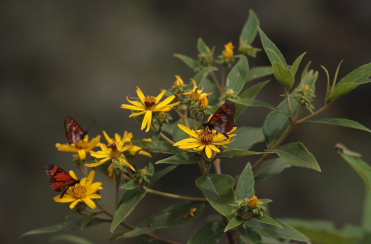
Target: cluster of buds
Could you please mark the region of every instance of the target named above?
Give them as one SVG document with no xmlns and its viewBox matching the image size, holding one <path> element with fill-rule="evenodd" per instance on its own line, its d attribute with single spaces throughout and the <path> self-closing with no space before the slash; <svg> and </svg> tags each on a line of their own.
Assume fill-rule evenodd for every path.
<svg viewBox="0 0 371 244">
<path fill-rule="evenodd" d="M 250 56 L 255 58 L 256 57 L 258 52 L 262 50 L 258 48 L 255 48 L 252 46 L 248 44 L 248 41 L 241 38 L 240 40 L 240 44 L 239 51 L 240 53 L 246 56 Z"/>
<path fill-rule="evenodd" d="M 300 89 L 298 89 L 297 94 L 293 96 L 300 104 L 304 106 L 312 113 L 313 113 L 314 107 L 312 103 L 314 99 L 315 95 L 314 92 L 308 84 L 306 84 Z"/>
<path fill-rule="evenodd" d="M 259 200 L 257 196 L 255 194 L 253 197 L 235 201 L 233 205 L 235 207 L 235 211 L 237 215 L 244 219 L 250 219 L 251 217 L 258 216 L 263 216 L 264 214 L 267 210 L 264 204 L 268 202 L 260 200 Z"/>
</svg>

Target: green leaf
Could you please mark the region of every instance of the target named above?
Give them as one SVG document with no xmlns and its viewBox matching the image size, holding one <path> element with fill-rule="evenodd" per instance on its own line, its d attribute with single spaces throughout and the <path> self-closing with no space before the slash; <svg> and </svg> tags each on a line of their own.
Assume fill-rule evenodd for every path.
<svg viewBox="0 0 371 244">
<path fill-rule="evenodd" d="M 149 150 L 154 152 L 158 152 L 168 154 L 174 154 L 183 152 L 184 151 L 178 148 L 179 147 L 174 147 L 173 144 L 170 143 L 166 141 L 159 141 L 157 142 L 149 141 L 135 140 L 131 142 L 135 145 L 141 147 L 145 150 Z"/>
<path fill-rule="evenodd" d="M 207 76 L 200 85 L 203 85 L 205 89 L 203 92 L 204 93 L 212 93 L 212 94 L 208 96 L 209 100 L 209 104 L 215 104 L 219 103 L 220 92 L 215 84 L 215 83 L 210 77 L 212 76 Z"/>
<path fill-rule="evenodd" d="M 302 54 L 301 54 L 294 62 L 291 68 L 291 71 L 294 77 L 295 77 L 296 74 L 302 60 L 306 53 L 306 52 Z"/>
<path fill-rule="evenodd" d="M 262 30 L 258 27 L 258 29 L 262 44 L 263 44 L 263 47 L 272 65 L 273 65 L 274 62 L 276 62 L 282 65 L 283 65 L 283 67 L 287 68 L 287 64 L 282 54 L 275 44 L 270 40 Z"/>
<path fill-rule="evenodd" d="M 23 234 L 22 235 L 21 237 L 28 235 L 40 234 L 51 233 L 62 231 L 77 229 L 81 229 L 82 224 L 85 220 L 85 218 L 82 218 L 78 219 L 66 221 L 55 225 L 40 228 L 29 231 Z M 102 223 L 104 222 L 102 221 L 97 219 L 93 219 L 85 226 L 88 227 Z"/>
<path fill-rule="evenodd" d="M 320 244 L 351 244 L 360 239 L 362 235 L 362 231 L 354 228 L 347 228 L 341 231 L 335 229 L 334 224 L 330 222 L 326 221 L 318 220 L 311 220 L 289 219 L 284 219 L 283 221 L 293 227 L 297 230 L 304 234 L 314 242 Z"/>
<path fill-rule="evenodd" d="M 277 112 L 283 112 L 278 109 L 278 108 L 263 101 L 261 101 L 249 98 L 242 98 L 238 99 L 228 99 L 231 101 L 237 104 L 239 104 L 250 107 L 262 107 L 270 109 Z"/>
<path fill-rule="evenodd" d="M 370 190 L 371 188 L 371 167 L 365 162 L 360 158 L 360 155 L 351 151 L 344 146 L 340 144 L 337 144 L 336 147 L 338 152 L 345 161 L 355 170 L 365 183 Z"/>
<path fill-rule="evenodd" d="M 50 243 L 55 242 L 59 242 L 63 241 L 63 243 L 70 242 L 68 243 L 85 244 L 92 244 L 94 243 L 90 241 L 85 238 L 84 238 L 80 236 L 69 234 L 58 234 L 60 235 L 55 235 L 51 237 L 49 241 Z"/>
<path fill-rule="evenodd" d="M 83 220 L 81 224 L 81 228 L 79 229 L 83 230 L 86 226 L 87 227 L 89 223 L 95 219 L 95 215 L 96 216 L 100 213 L 91 213 L 90 215 L 86 216 Z"/>
<path fill-rule="evenodd" d="M 286 168 L 288 168 L 292 166 L 292 165 L 287 163 L 281 159 L 279 158 L 274 158 L 276 159 L 272 159 L 268 160 L 261 165 L 260 166 L 256 171 L 255 178 L 255 182 L 256 184 L 266 180 L 267 179 L 281 172 Z"/>
<path fill-rule="evenodd" d="M 177 142 L 190 137 L 190 136 L 176 125 L 180 124 L 187 126 L 184 120 L 183 119 L 179 119 L 175 124 L 176 124 L 171 134 L 172 136 L 172 140 L 175 142 Z M 188 123 L 189 125 L 193 125 L 193 119 L 189 118 L 187 118 Z"/>
<path fill-rule="evenodd" d="M 249 17 L 243 28 L 241 33 L 240 36 L 243 40 L 247 40 L 247 42 L 250 46 L 253 42 L 257 34 L 258 27 L 260 24 L 260 22 L 257 16 L 253 10 L 250 10 L 249 13 Z"/>
<path fill-rule="evenodd" d="M 206 44 L 202 38 L 198 38 L 197 43 L 197 49 L 199 53 L 207 53 L 211 50 L 210 49 Z"/>
<path fill-rule="evenodd" d="M 362 222 L 362 226 L 366 231 L 371 233 L 371 190 L 368 188 L 366 188 L 366 194 L 363 206 Z"/>
<path fill-rule="evenodd" d="M 290 69 L 287 68 L 282 64 L 275 61 L 274 61 L 272 65 L 274 71 L 274 75 L 277 80 L 281 85 L 287 89 L 291 89 L 295 81 L 294 76 Z"/>
<path fill-rule="evenodd" d="M 237 227 L 241 225 L 242 223 L 243 225 L 244 220 L 242 218 L 238 217 L 234 217 L 231 219 L 230 220 L 227 226 L 225 227 L 224 232 L 230 231 L 229 230 Z"/>
<path fill-rule="evenodd" d="M 263 66 L 259 67 L 254 67 L 250 69 L 247 75 L 247 82 L 249 82 L 256 79 L 263 77 L 268 76 L 273 74 L 273 68 L 270 66 Z"/>
<path fill-rule="evenodd" d="M 146 194 L 146 190 L 142 189 L 134 189 L 136 190 L 132 190 L 125 192 L 125 193 L 122 197 L 122 201 L 119 207 L 116 211 L 113 218 L 110 228 L 110 231 L 113 232 L 120 223 L 126 219 L 126 218 L 132 211 L 145 195 Z"/>
<path fill-rule="evenodd" d="M 208 66 L 203 68 L 197 73 L 196 74 L 193 78 L 197 83 L 200 87 L 202 85 L 204 81 L 211 72 L 216 71 L 219 69 L 213 66 Z M 193 83 L 189 83 L 188 87 L 193 87 Z"/>
<path fill-rule="evenodd" d="M 255 99 L 255 98 L 260 92 L 264 87 L 265 85 L 269 83 L 269 79 L 268 81 L 261 82 L 253 86 L 252 86 L 241 94 L 240 97 L 241 98 L 246 98 Z M 235 116 L 234 117 L 235 121 L 237 120 L 239 116 L 245 112 L 247 109 L 249 107 L 241 104 L 235 104 L 236 110 Z"/>
<path fill-rule="evenodd" d="M 371 79 L 365 79 L 361 80 L 358 80 L 353 82 L 349 82 L 339 83 L 335 86 L 335 88 L 329 95 L 327 99 L 327 103 L 329 103 L 347 94 L 356 88 L 360 85 L 364 84 L 369 83 L 371 82 Z"/>
<path fill-rule="evenodd" d="M 244 157 L 254 155 L 263 154 L 265 154 L 261 152 L 257 152 L 240 149 L 228 148 L 223 148 L 219 156 L 221 158 L 227 158 Z"/>
<path fill-rule="evenodd" d="M 275 226 L 282 229 L 281 223 L 280 225 L 275 219 L 274 219 L 266 215 L 262 215 L 264 216 L 259 216 L 254 219 L 260 222 L 266 224 Z"/>
<path fill-rule="evenodd" d="M 288 116 L 288 112 L 287 103 L 285 99 L 276 107 L 285 113 L 280 113 L 273 111 L 269 113 L 264 122 L 263 127 L 264 134 L 268 143 L 271 143 L 278 139 L 286 130 L 290 124 L 290 121 Z M 310 86 L 312 90 L 314 90 L 316 79 L 317 81 L 318 73 L 316 72 L 314 73 L 309 71 L 305 78 L 302 82 L 304 82 Z M 300 105 L 295 98 L 291 97 L 290 100 L 292 111 L 294 115 L 299 111 Z M 292 94 L 294 97 L 297 93 L 297 89 L 301 86 L 300 85 L 296 88 Z"/>
<path fill-rule="evenodd" d="M 200 154 L 195 152 L 183 152 L 172 156 L 158 161 L 154 164 L 195 164 L 199 162 L 202 158 Z"/>
<path fill-rule="evenodd" d="M 229 175 L 225 175 L 219 174 L 221 175 L 215 175 L 203 176 L 197 179 L 196 182 L 197 187 L 201 190 L 213 208 L 220 213 L 228 218 L 233 217 L 231 216 L 233 209 L 231 205 L 234 201 L 234 194 L 232 189 L 234 182 L 233 178 Z"/>
<path fill-rule="evenodd" d="M 249 199 L 255 195 L 254 184 L 255 184 L 254 177 L 250 163 L 248 163 L 242 172 L 239 178 L 236 190 L 236 200 Z"/>
<path fill-rule="evenodd" d="M 345 83 L 351 83 L 366 79 L 370 77 L 371 75 L 371 63 L 368 63 L 357 68 L 351 72 L 341 79 L 338 83 L 338 85 Z"/>
<path fill-rule="evenodd" d="M 204 210 L 204 202 L 181 202 L 183 203 L 176 204 L 165 209 L 151 216 L 142 222 L 133 230 L 126 232 L 122 233 L 118 233 L 111 238 L 115 239 L 133 237 L 144 234 L 150 233 L 158 229 L 170 228 L 185 224 L 190 222 L 197 218 Z M 193 208 L 197 209 L 194 213 L 194 217 L 189 215 L 185 218 L 184 216 Z"/>
<path fill-rule="evenodd" d="M 139 182 L 137 181 L 131 181 L 133 180 L 129 181 L 121 186 L 120 185 L 120 189 L 131 190 L 135 189 L 135 188 L 139 187 Z"/>
<path fill-rule="evenodd" d="M 238 232 L 242 241 L 249 244 L 262 244 L 262 236 L 252 228 L 244 226 L 240 226 L 242 227 L 239 227 Z"/>
<path fill-rule="evenodd" d="M 316 170 L 317 171 L 321 172 L 321 170 L 315 158 L 307 149 L 302 143 L 298 142 L 294 142 L 278 147 L 279 148 L 273 150 L 282 160 L 292 165 L 300 167 L 304 167 Z"/>
<path fill-rule="evenodd" d="M 240 92 L 243 88 L 247 80 L 247 76 L 249 68 L 249 66 L 248 61 L 246 57 L 242 55 L 236 55 L 236 57 L 239 57 L 239 61 L 237 63 L 231 70 L 226 80 L 226 91 L 229 89 L 233 89 L 235 92 L 240 93 Z"/>
<path fill-rule="evenodd" d="M 162 169 L 155 172 L 154 173 L 152 177 L 151 176 L 150 181 L 149 186 L 153 185 L 155 182 L 164 176 L 178 167 L 178 165 L 171 165 L 167 166 L 168 167 Z"/>
<path fill-rule="evenodd" d="M 275 238 L 279 238 L 291 240 L 300 241 L 307 243 L 311 243 L 310 239 L 304 235 L 288 225 L 282 222 L 278 221 L 278 223 L 283 227 L 281 228 L 275 226 L 262 223 L 254 219 L 251 220 L 245 223 L 248 227 L 255 228 L 253 229 L 259 233 L 259 234 L 263 236 Z"/>
<path fill-rule="evenodd" d="M 180 60 L 193 70 L 195 70 L 199 65 L 197 61 L 192 58 L 185 55 L 179 54 L 174 54 L 174 56 Z"/>
<path fill-rule="evenodd" d="M 236 139 L 230 144 L 229 145 L 230 148 L 238 149 L 242 149 L 249 150 L 252 146 L 256 144 L 264 141 L 264 136 L 263 131 L 261 127 L 254 127 L 242 126 L 238 128 L 237 132 L 236 130 L 237 136 L 233 138 Z"/>
<path fill-rule="evenodd" d="M 371 132 L 371 130 L 359 123 L 358 122 L 347 119 L 341 118 L 324 118 L 322 119 L 310 120 L 306 122 L 313 123 L 327 124 L 330 125 L 341 126 L 350 128 L 362 130 L 367 132 Z"/>
<path fill-rule="evenodd" d="M 214 244 L 219 243 L 219 242 L 224 235 L 224 227 L 226 226 L 218 221 L 214 221 L 208 223 L 199 229 L 191 238 L 187 243 L 188 244 Z"/>
</svg>

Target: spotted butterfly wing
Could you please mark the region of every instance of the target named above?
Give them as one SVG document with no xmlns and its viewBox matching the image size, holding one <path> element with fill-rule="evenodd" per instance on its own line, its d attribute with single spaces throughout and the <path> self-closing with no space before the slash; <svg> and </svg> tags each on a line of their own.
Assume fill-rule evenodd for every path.
<svg viewBox="0 0 371 244">
<path fill-rule="evenodd" d="M 69 188 L 70 187 L 75 185 L 75 184 L 80 182 L 81 181 L 75 179 L 65 171 L 59 167 L 50 163 L 48 164 L 47 164 L 45 168 L 46 172 L 49 177 L 49 180 L 50 186 L 54 191 L 58 192 L 62 192 L 60 198 L 64 197 L 63 196 Z"/>
<path fill-rule="evenodd" d="M 65 127 L 66 135 L 67 139 L 70 144 L 75 143 L 76 143 L 84 138 L 87 133 L 87 132 L 83 130 L 81 126 L 72 118 L 71 117 L 67 117 L 65 120 Z"/>
<path fill-rule="evenodd" d="M 207 123 L 204 124 L 205 128 L 214 129 L 223 134 L 226 138 L 230 137 L 226 134 L 229 132 L 233 129 L 234 125 L 234 115 L 236 111 L 236 109 L 233 103 L 229 101 L 228 101 L 221 105 L 218 109 L 212 116 Z"/>
</svg>

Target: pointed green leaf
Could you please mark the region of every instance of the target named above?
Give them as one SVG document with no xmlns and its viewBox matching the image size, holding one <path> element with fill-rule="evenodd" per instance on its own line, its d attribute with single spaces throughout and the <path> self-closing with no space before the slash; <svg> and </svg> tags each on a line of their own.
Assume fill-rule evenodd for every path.
<svg viewBox="0 0 371 244">
<path fill-rule="evenodd" d="M 207 53 L 211 50 L 210 49 L 206 44 L 202 38 L 198 38 L 197 43 L 197 49 L 199 53 Z"/>
<path fill-rule="evenodd" d="M 370 166 L 360 158 L 360 155 L 356 153 L 351 151 L 344 146 L 340 144 L 337 144 L 336 147 L 338 152 L 341 156 L 358 174 L 363 180 L 369 189 L 371 189 L 371 166 Z"/>
<path fill-rule="evenodd" d="M 287 116 L 288 112 L 287 103 L 285 99 L 276 107 L 285 113 L 280 113 L 273 111 L 269 113 L 264 122 L 263 127 L 264 134 L 268 143 L 271 143 L 278 139 L 286 130 L 290 124 L 289 116 Z M 309 85 L 313 91 L 315 88 L 315 83 L 318 76 L 318 72 L 313 73 L 311 70 L 306 76 L 306 79 L 302 81 Z M 291 97 L 290 100 L 292 111 L 294 115 L 299 111 L 300 105 L 295 98 Z M 301 86 L 300 85 L 296 88 L 292 94 L 293 96 L 297 94 L 297 89 Z"/>
<path fill-rule="evenodd" d="M 341 118 L 324 118 L 322 119 L 310 120 L 306 122 L 315 123 L 326 124 L 330 125 L 341 126 L 350 128 L 357 129 L 369 132 L 371 132 L 371 130 L 359 123 L 358 122 L 347 119 Z"/>
<path fill-rule="evenodd" d="M 240 36 L 243 40 L 247 40 L 247 42 L 250 46 L 252 44 L 257 34 L 258 28 L 258 27 L 260 24 L 260 22 L 257 16 L 253 10 L 250 10 L 249 13 L 249 17 L 243 28 L 241 33 Z"/>
<path fill-rule="evenodd" d="M 196 74 L 193 78 L 197 83 L 201 87 L 204 81 L 211 72 L 216 71 L 219 69 L 213 66 L 208 66 L 203 68 L 198 72 Z M 188 87 L 193 87 L 193 83 L 189 83 Z"/>
<path fill-rule="evenodd" d="M 151 216 L 142 222 L 133 230 L 126 232 L 122 233 L 118 233 L 111 238 L 116 239 L 122 238 L 133 237 L 141 235 L 150 233 L 158 229 L 170 228 L 185 224 L 190 222 L 197 218 L 204 210 L 204 202 L 181 202 L 183 203 L 176 204 L 169 207 Z M 190 215 L 186 216 L 192 208 L 195 208 L 194 217 Z"/>
<path fill-rule="evenodd" d="M 215 175 L 203 176 L 197 179 L 196 182 L 197 187 L 201 190 L 213 208 L 221 214 L 230 219 L 233 209 L 231 205 L 234 201 L 234 194 L 232 189 L 234 182 L 233 178 L 228 175 L 224 175 Z"/>
<path fill-rule="evenodd" d="M 294 77 L 295 77 L 297 71 L 304 56 L 305 56 L 306 52 L 302 54 L 301 54 L 294 62 L 291 68 L 291 71 Z"/>
<path fill-rule="evenodd" d="M 145 195 L 146 194 L 146 190 L 142 189 L 136 189 L 134 190 L 126 191 L 122 198 L 122 201 L 119 207 L 116 211 L 113 218 L 110 228 L 110 231 L 113 232 L 120 223 L 126 219 L 126 218 L 132 211 Z"/>
<path fill-rule="evenodd" d="M 152 177 L 150 178 L 150 182 L 149 186 L 153 185 L 154 183 L 165 175 L 172 171 L 178 167 L 178 165 L 171 165 L 167 166 L 168 167 L 162 169 L 155 172 L 154 173 Z"/>
<path fill-rule="evenodd" d="M 250 163 L 248 163 L 245 168 L 242 172 L 239 178 L 236 190 L 236 200 L 249 199 L 255 195 L 254 184 L 255 184 L 254 177 Z"/>
<path fill-rule="evenodd" d="M 362 234 L 362 230 L 357 230 L 353 228 L 346 228 L 341 231 L 336 229 L 333 223 L 327 221 L 317 220 L 311 220 L 289 219 L 284 219 L 283 221 L 302 233 L 306 235 L 309 238 L 315 243 L 326 244 L 352 244 L 361 238 Z"/>
<path fill-rule="evenodd" d="M 362 79 L 364 80 L 359 80 L 352 82 L 350 82 L 338 83 L 335 87 L 334 91 L 330 93 L 327 99 L 328 104 L 329 103 L 347 94 L 356 88 L 360 85 L 364 84 L 369 83 L 371 82 L 371 79 Z"/>
<path fill-rule="evenodd" d="M 172 156 L 158 161 L 154 164 L 195 164 L 199 162 L 202 158 L 200 154 L 195 152 L 183 152 Z"/>
<path fill-rule="evenodd" d="M 249 66 L 248 61 L 246 57 L 242 55 L 238 55 L 235 57 L 239 57 L 239 60 L 235 66 L 233 67 L 228 75 L 226 82 L 226 91 L 229 89 L 233 89 L 235 92 L 240 93 L 240 92 L 243 88 L 247 80 L 247 76 L 249 68 Z"/>
<path fill-rule="evenodd" d="M 371 75 L 371 63 L 368 63 L 357 68 L 351 72 L 341 79 L 338 83 L 338 85 L 345 83 L 357 83 L 358 81 L 366 79 L 370 77 Z"/>
<path fill-rule="evenodd" d="M 260 92 L 264 87 L 265 85 L 269 83 L 269 80 L 263 82 L 261 82 L 253 86 L 252 86 L 241 94 L 240 96 L 241 100 L 242 98 L 246 98 L 255 99 L 255 98 Z M 245 112 L 247 109 L 249 107 L 241 104 L 235 104 L 236 110 L 235 116 L 234 117 L 235 121 L 237 120 L 239 116 Z"/>
<path fill-rule="evenodd" d="M 259 233 L 259 234 L 263 236 L 275 238 L 279 238 L 291 240 L 300 241 L 310 244 L 311 242 L 309 238 L 304 235 L 288 225 L 282 222 L 278 221 L 278 223 L 283 227 L 281 228 L 275 226 L 262 223 L 254 219 L 251 220 L 245 223 L 248 227 L 255 228 L 253 229 Z"/>
<path fill-rule="evenodd" d="M 282 65 L 283 65 L 283 67 L 287 68 L 287 64 L 282 54 L 275 44 L 270 40 L 262 30 L 258 27 L 258 29 L 262 44 L 263 44 L 263 47 L 272 65 L 273 65 L 274 62 L 276 62 Z"/>
<path fill-rule="evenodd" d="M 264 181 L 272 176 L 273 176 L 280 173 L 281 172 L 286 168 L 288 168 L 292 166 L 292 165 L 287 163 L 281 159 L 280 158 L 276 158 L 274 159 L 268 160 L 257 169 L 255 175 L 255 182 L 256 184 L 260 182 Z"/>
<path fill-rule="evenodd" d="M 186 243 L 189 244 L 215 244 L 219 243 L 219 242 L 224 235 L 224 227 L 226 226 L 218 221 L 214 221 L 208 223 L 199 229 L 196 233 L 192 235 L 191 239 Z"/>
<path fill-rule="evenodd" d="M 275 219 L 274 219 L 266 215 L 261 216 L 257 217 L 254 219 L 260 222 L 266 224 L 275 226 L 282 229 L 281 223 L 280 225 Z"/>
<path fill-rule="evenodd" d="M 242 218 L 238 217 L 234 217 L 231 219 L 230 220 L 227 226 L 225 227 L 224 232 L 230 231 L 229 230 L 237 227 L 241 225 L 242 223 L 243 225 L 244 220 Z"/>
<path fill-rule="evenodd" d="M 166 141 L 159 141 L 157 142 L 149 141 L 135 140 L 131 142 L 135 145 L 141 147 L 145 150 L 149 150 L 153 152 L 158 152 L 168 154 L 174 154 L 183 152 L 184 151 L 178 148 L 179 147 L 174 147 L 173 144 L 170 143 Z"/>
<path fill-rule="evenodd" d="M 279 148 L 273 150 L 282 160 L 292 165 L 300 167 L 304 167 L 316 170 L 317 171 L 321 172 L 321 170 L 315 158 L 307 149 L 302 143 L 298 142 L 294 142 L 278 147 Z"/>
<path fill-rule="evenodd" d="M 128 182 L 124 184 L 121 187 L 120 185 L 120 189 L 131 190 L 135 189 L 135 188 L 139 187 L 139 182 L 137 181 L 128 181 Z"/>
<path fill-rule="evenodd" d="M 275 61 L 274 61 L 272 65 L 274 71 L 274 75 L 276 79 L 281 85 L 287 89 L 291 89 L 295 81 L 294 76 L 290 69 L 287 68 L 282 64 Z"/>
<path fill-rule="evenodd" d="M 263 66 L 259 67 L 254 67 L 250 69 L 247 75 L 247 82 L 249 82 L 256 79 L 263 77 L 268 76 L 273 74 L 273 68 L 270 66 Z"/>
<path fill-rule="evenodd" d="M 197 61 L 192 58 L 185 55 L 179 54 L 174 54 L 174 56 L 180 60 L 193 70 L 195 70 L 199 65 Z"/>
<path fill-rule="evenodd" d="M 62 231 L 70 230 L 79 229 L 81 228 L 82 224 L 85 220 L 85 218 L 81 218 L 79 219 L 71 220 L 67 221 L 54 225 L 40 228 L 29 231 L 23 234 L 22 235 L 21 237 L 28 235 L 40 234 L 51 233 Z M 102 223 L 104 222 L 102 221 L 97 219 L 93 219 L 85 226 L 88 227 Z"/>
<path fill-rule="evenodd" d="M 240 226 L 242 227 L 239 227 L 238 232 L 242 241 L 249 244 L 262 244 L 262 236 L 256 231 L 252 228 L 244 226 Z"/>
<path fill-rule="evenodd" d="M 239 99 L 228 99 L 231 101 L 237 104 L 240 104 L 245 106 L 258 107 L 262 107 L 270 109 L 277 112 L 282 112 L 282 111 L 278 109 L 278 108 L 263 101 L 261 101 L 249 98 L 241 98 Z"/>
<path fill-rule="evenodd" d="M 235 139 L 232 143 L 228 145 L 230 148 L 239 149 L 249 150 L 252 146 L 256 144 L 264 141 L 264 136 L 263 131 L 261 127 L 254 127 L 242 126 L 238 128 L 237 132 L 236 130 L 237 136 L 233 138 Z"/>
<path fill-rule="evenodd" d="M 240 149 L 227 148 L 223 148 L 219 156 L 221 158 L 227 158 L 244 157 L 253 155 L 264 154 L 261 152 L 257 152 Z"/>
</svg>

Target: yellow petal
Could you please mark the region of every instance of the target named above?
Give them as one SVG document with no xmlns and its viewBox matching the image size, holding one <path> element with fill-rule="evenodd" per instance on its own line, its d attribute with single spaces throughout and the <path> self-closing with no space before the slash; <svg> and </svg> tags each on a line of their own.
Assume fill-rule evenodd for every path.
<svg viewBox="0 0 371 244">
<path fill-rule="evenodd" d="M 220 153 L 220 149 L 215 146 L 216 145 L 211 144 L 209 145 L 208 145 L 212 150 L 218 153 Z"/>
<path fill-rule="evenodd" d="M 70 206 L 69 205 L 70 209 L 72 209 L 80 202 L 82 202 L 82 199 L 79 199 L 75 200 Z"/>
<path fill-rule="evenodd" d="M 63 144 L 57 143 L 56 146 L 57 147 L 59 151 L 73 152 L 77 152 L 79 150 L 69 144 Z"/>
<path fill-rule="evenodd" d="M 75 198 L 68 194 L 65 194 L 61 199 L 60 195 L 58 195 L 54 197 L 53 198 L 55 202 L 64 203 L 66 203 L 71 202 L 75 200 Z"/>
<path fill-rule="evenodd" d="M 178 124 L 178 127 L 188 134 L 196 138 L 197 138 L 199 137 L 197 133 L 196 132 L 181 124 Z"/>
<path fill-rule="evenodd" d="M 156 104 L 160 103 L 159 102 L 163 97 L 166 92 L 166 90 L 163 90 L 156 98 Z"/>
<path fill-rule="evenodd" d="M 128 117 L 133 117 L 138 116 L 144 114 L 147 110 L 139 112 L 135 113 L 133 113 Z"/>
<path fill-rule="evenodd" d="M 109 159 L 110 161 L 110 158 L 106 158 L 100 161 L 95 163 L 85 164 L 83 164 L 87 167 L 96 167 L 108 161 Z"/>
<path fill-rule="evenodd" d="M 70 170 L 69 173 L 72 178 L 76 180 L 78 180 L 78 178 L 74 171 Z"/>
<path fill-rule="evenodd" d="M 86 158 L 86 150 L 82 149 L 83 150 L 78 150 L 78 153 L 80 160 L 85 160 Z"/>
<path fill-rule="evenodd" d="M 108 134 L 104 131 L 103 130 L 103 134 L 105 138 L 109 145 L 113 144 L 113 142 L 112 138 L 110 138 Z"/>
<path fill-rule="evenodd" d="M 145 96 L 141 89 L 137 86 L 137 94 L 143 104 L 144 104 L 145 100 Z"/>
<path fill-rule="evenodd" d="M 91 185 L 90 186 L 87 190 L 87 193 L 85 194 L 90 195 L 94 193 L 99 190 L 104 189 L 101 187 L 102 183 L 103 182 L 96 182 Z"/>
<path fill-rule="evenodd" d="M 96 203 L 95 205 L 94 201 L 87 197 L 86 196 L 83 200 L 90 208 L 95 209 L 96 207 Z"/>
<path fill-rule="evenodd" d="M 146 111 L 144 118 L 142 122 L 141 130 L 142 130 L 147 126 L 146 132 L 148 132 L 149 131 L 151 127 L 152 117 L 152 111 L 148 110 L 149 111 Z"/>
<path fill-rule="evenodd" d="M 143 105 L 139 107 L 140 106 L 131 105 L 127 104 L 123 104 L 122 103 L 121 108 L 126 109 L 141 111 L 145 110 L 146 109 Z"/>
<path fill-rule="evenodd" d="M 212 152 L 211 148 L 208 144 L 205 148 L 205 152 L 207 157 L 210 159 L 211 158 L 213 153 Z"/>
</svg>

